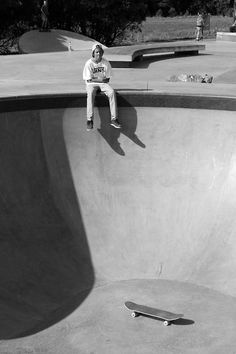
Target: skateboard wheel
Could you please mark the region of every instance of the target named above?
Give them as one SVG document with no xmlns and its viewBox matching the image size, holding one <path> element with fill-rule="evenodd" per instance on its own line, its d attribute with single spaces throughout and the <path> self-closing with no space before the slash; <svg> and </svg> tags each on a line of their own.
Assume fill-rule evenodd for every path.
<svg viewBox="0 0 236 354">
<path fill-rule="evenodd" d="M 171 323 L 168 321 L 164 321 L 163 325 L 164 323 L 164 326 L 167 326 Z"/>
<path fill-rule="evenodd" d="M 135 312 L 132 312 L 131 315 L 133 318 L 137 317 L 139 315 Z"/>
</svg>

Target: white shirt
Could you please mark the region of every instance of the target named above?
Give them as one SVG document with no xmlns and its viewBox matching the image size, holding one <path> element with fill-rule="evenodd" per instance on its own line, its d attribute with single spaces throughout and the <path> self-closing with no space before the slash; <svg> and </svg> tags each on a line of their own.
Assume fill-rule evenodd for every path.
<svg viewBox="0 0 236 354">
<path fill-rule="evenodd" d="M 98 63 L 96 63 L 90 58 L 85 64 L 83 71 L 83 80 L 87 81 L 88 80 L 95 79 L 99 79 L 110 78 L 112 75 L 112 70 L 109 61 L 104 58 Z"/>
</svg>

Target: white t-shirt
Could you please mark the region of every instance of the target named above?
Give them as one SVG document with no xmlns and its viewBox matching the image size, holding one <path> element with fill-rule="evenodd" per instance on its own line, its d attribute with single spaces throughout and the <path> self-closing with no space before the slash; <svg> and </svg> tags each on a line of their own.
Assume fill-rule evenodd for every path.
<svg viewBox="0 0 236 354">
<path fill-rule="evenodd" d="M 109 61 L 104 58 L 102 58 L 102 59 L 99 63 L 95 63 L 92 59 L 87 60 L 87 61 L 85 64 L 83 71 L 83 80 L 88 81 L 86 80 L 95 79 L 99 79 L 110 78 L 112 75 L 112 70 Z"/>
</svg>

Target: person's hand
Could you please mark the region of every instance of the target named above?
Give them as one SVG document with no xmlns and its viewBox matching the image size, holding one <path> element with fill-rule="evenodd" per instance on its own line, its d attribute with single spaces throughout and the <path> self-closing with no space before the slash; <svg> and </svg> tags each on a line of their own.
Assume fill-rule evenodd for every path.
<svg viewBox="0 0 236 354">
<path fill-rule="evenodd" d="M 110 79 L 108 78 L 102 78 L 104 79 L 100 78 L 93 78 L 86 81 L 89 83 L 93 82 L 96 83 L 108 83 Z"/>
</svg>

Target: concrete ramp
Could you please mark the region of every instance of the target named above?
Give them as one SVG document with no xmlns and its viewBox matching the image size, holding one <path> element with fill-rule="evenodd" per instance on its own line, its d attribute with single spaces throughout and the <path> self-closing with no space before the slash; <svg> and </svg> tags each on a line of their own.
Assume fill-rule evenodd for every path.
<svg viewBox="0 0 236 354">
<path fill-rule="evenodd" d="M 87 237 L 98 282 L 140 278 L 169 279 L 199 284 L 235 296 L 236 292 L 236 282 L 235 278 L 236 266 L 235 254 L 236 248 L 235 236 L 236 188 L 235 182 L 236 164 L 236 125 L 234 112 L 222 111 L 145 107 L 121 107 L 119 112 L 123 127 L 122 132 L 109 126 L 108 110 L 100 107 L 95 120 L 95 130 L 88 134 L 85 129 L 85 109 L 66 109 L 63 113 L 63 125 L 66 148 L 75 187 L 80 206 Z M 58 147 L 49 146 L 48 151 L 49 165 L 54 172 L 58 167 L 57 179 L 60 169 L 58 163 L 60 156 L 55 156 Z M 57 124 L 57 117 L 62 115 L 60 111 L 45 111 L 45 121 L 48 126 Z"/>
<path fill-rule="evenodd" d="M 187 354 L 235 352 L 236 310 L 235 298 L 236 292 L 235 230 L 236 196 L 236 125 L 235 112 L 225 111 L 133 106 L 129 104 L 119 105 L 119 117 L 123 126 L 122 131 L 109 126 L 109 107 L 96 107 L 94 131 L 86 132 L 86 107 L 68 108 L 57 108 L 5 113 L 1 113 L 1 258 L 1 336 L 0 351 L 9 353 L 42 352 L 62 354 L 89 353 L 107 354 L 180 353 Z M 126 300 L 184 314 L 184 318 L 167 328 L 158 321 L 143 317 L 133 320 L 124 306 Z"/>
<path fill-rule="evenodd" d="M 41 32 L 38 30 L 33 30 L 25 33 L 20 37 L 18 46 L 20 52 L 25 54 L 36 53 L 44 53 L 57 52 L 68 51 L 68 46 L 71 42 L 71 51 L 84 50 L 91 50 L 93 44 L 98 42 L 88 37 L 81 34 L 69 31 L 56 29 L 53 29 L 48 32 Z M 102 47 L 106 48 L 105 46 Z"/>
<path fill-rule="evenodd" d="M 64 318 L 80 305 L 87 296 L 94 284 L 94 274 L 80 211 L 73 190 L 73 185 L 67 161 L 67 156 L 62 144 L 60 150 L 60 164 L 64 163 L 63 176 L 66 181 L 67 193 L 76 221 L 76 226 L 64 218 L 56 204 L 46 162 L 41 131 L 41 125 L 40 110 L 31 111 L 0 113 L 0 130 L 1 162 L 0 181 L 1 187 L 0 210 L 0 244 L 0 285 L 1 289 L 0 302 L 1 317 L 0 338 L 7 339 L 25 336 L 35 333 L 52 325 Z M 58 131 L 53 136 L 59 138 L 60 135 Z M 5 352 L 1 348 L 0 352 Z"/>
</svg>

